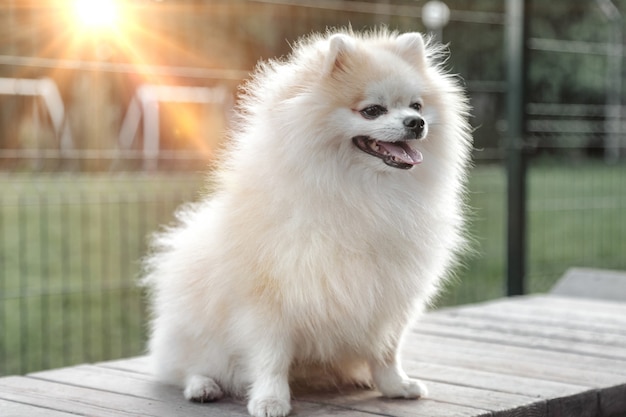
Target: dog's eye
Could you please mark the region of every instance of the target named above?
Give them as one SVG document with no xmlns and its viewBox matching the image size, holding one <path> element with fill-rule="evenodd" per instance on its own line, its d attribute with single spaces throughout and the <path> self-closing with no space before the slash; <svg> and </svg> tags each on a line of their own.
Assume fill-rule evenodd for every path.
<svg viewBox="0 0 626 417">
<path fill-rule="evenodd" d="M 410 105 L 411 108 L 419 112 L 422 108 L 422 104 L 418 102 L 415 102 Z"/>
<path fill-rule="evenodd" d="M 386 113 L 387 113 L 387 109 L 385 107 L 378 105 L 372 105 L 360 110 L 360 114 L 365 118 L 370 119 L 374 119 Z"/>
</svg>

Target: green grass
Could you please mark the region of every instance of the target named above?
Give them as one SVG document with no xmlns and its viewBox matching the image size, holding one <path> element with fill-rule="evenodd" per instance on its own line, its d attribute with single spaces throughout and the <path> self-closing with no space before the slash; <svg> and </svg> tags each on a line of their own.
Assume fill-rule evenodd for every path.
<svg viewBox="0 0 626 417">
<path fill-rule="evenodd" d="M 567 269 L 573 266 L 580 266 L 613 269 L 626 269 L 626 180 L 626 165 L 606 165 L 598 163 L 551 163 L 544 161 L 530 166 L 528 179 L 527 292 L 544 292 L 550 289 Z M 504 282 L 506 249 L 506 174 L 502 166 L 479 166 L 473 170 L 469 183 L 471 214 L 470 234 L 473 239 L 473 253 L 468 255 L 445 293 L 441 297 L 439 305 L 446 305 L 480 301 L 504 295 L 506 291 Z"/>
<path fill-rule="evenodd" d="M 161 225 L 172 220 L 172 213 L 181 202 L 194 199 L 201 188 L 201 175 L 156 174 L 150 175 L 94 176 L 51 176 L 11 175 L 0 177 L 0 374 L 19 373 L 80 362 L 101 360 L 139 354 L 143 349 L 145 313 L 140 290 L 136 286 L 140 260 L 146 250 L 147 236 Z"/>
<path fill-rule="evenodd" d="M 529 277 L 528 287 L 531 292 L 542 292 L 548 290 L 565 270 L 572 266 L 581 266 L 614 269 L 626 269 L 626 164 L 609 166 L 597 164 L 569 164 L 565 166 L 542 166 L 531 170 L 529 181 Z"/>
<path fill-rule="evenodd" d="M 502 166 L 491 165 L 473 168 L 468 186 L 469 224 L 468 230 L 470 246 L 468 251 L 445 290 L 438 299 L 437 305 L 452 305 L 492 299 L 502 296 L 505 292 L 502 279 L 505 266 L 505 248 L 503 244 L 505 233 L 505 172 Z"/>
<path fill-rule="evenodd" d="M 113 175 L 56 175 L 12 174 L 0 176 L 0 374 L 21 373 L 82 362 L 118 358 L 142 353 L 145 336 L 145 312 L 141 292 L 135 285 L 141 256 L 145 253 L 147 236 L 161 225 L 170 221 L 174 210 L 182 202 L 196 198 L 202 183 L 202 175 L 160 173 Z M 626 269 L 626 165 L 609 166 L 588 163 L 576 165 L 536 165 L 529 172 L 529 291 L 546 291 L 569 266 L 581 266 Z M 439 300 L 439 306 L 487 300 L 504 295 L 505 241 L 505 173 L 501 166 L 474 167 L 469 185 L 470 193 L 472 250 Z"/>
</svg>

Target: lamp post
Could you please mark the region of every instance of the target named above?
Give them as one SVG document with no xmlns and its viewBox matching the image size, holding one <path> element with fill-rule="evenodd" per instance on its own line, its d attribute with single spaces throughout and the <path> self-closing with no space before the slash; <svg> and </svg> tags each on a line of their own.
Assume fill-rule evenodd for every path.
<svg viewBox="0 0 626 417">
<path fill-rule="evenodd" d="M 428 1 L 422 8 L 421 13 L 422 21 L 428 30 L 435 38 L 438 42 L 442 42 L 442 29 L 446 26 L 449 21 L 450 15 L 450 9 L 444 2 L 437 0 Z"/>
</svg>

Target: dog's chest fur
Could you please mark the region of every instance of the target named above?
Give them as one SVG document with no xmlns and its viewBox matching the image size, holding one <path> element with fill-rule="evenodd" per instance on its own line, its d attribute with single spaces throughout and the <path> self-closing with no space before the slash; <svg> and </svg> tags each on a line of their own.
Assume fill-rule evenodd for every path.
<svg viewBox="0 0 626 417">
<path fill-rule="evenodd" d="M 422 252 L 432 254 L 432 248 L 426 251 L 422 245 L 432 246 L 428 234 L 422 227 L 427 215 L 417 207 L 405 207 L 410 201 L 372 203 L 372 195 L 363 195 L 362 206 L 347 206 L 331 194 L 323 200 L 297 195 L 289 202 L 284 202 L 268 210 L 268 218 L 247 227 L 264 228 L 263 248 L 249 248 L 258 258 L 257 264 L 264 266 L 256 284 L 264 287 L 255 289 L 255 294 L 261 294 L 261 302 L 268 297 L 278 304 L 277 308 L 286 331 L 290 332 L 294 341 L 296 359 L 332 362 L 344 356 L 376 357 L 384 355 L 394 341 L 391 337 L 398 334 L 414 312 L 417 300 L 425 301 L 428 293 L 432 291 L 434 277 L 429 274 L 428 259 Z M 238 220 L 251 218 L 239 215 Z"/>
</svg>

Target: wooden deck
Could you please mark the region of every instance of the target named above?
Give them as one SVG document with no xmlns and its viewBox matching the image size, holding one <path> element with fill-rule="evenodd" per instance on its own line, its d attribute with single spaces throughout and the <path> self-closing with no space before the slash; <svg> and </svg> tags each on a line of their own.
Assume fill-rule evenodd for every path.
<svg viewBox="0 0 626 417">
<path fill-rule="evenodd" d="M 425 381 L 430 391 L 428 398 L 417 401 L 382 399 L 375 390 L 298 396 L 294 401 L 294 415 L 351 417 L 368 415 L 432 417 L 471 416 L 508 416 L 595 417 L 626 416 L 626 303 L 587 300 L 550 295 L 513 298 L 443 310 L 426 315 L 407 337 L 403 362 L 408 373 Z M 0 416 L 56 417 L 83 416 L 246 416 L 245 404 L 228 400 L 210 404 L 187 403 L 178 389 L 157 384 L 148 372 L 145 357 L 44 371 L 27 375 L 0 378 Z"/>
</svg>

